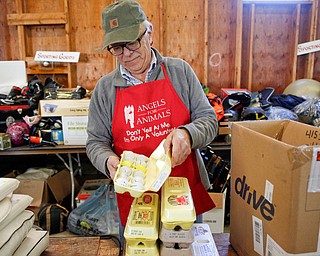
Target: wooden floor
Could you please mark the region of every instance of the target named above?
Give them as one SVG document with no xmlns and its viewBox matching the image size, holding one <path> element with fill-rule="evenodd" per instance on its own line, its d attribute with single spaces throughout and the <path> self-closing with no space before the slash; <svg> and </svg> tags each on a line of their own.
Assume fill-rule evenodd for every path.
<svg viewBox="0 0 320 256">
<path fill-rule="evenodd" d="M 116 244 L 116 243 L 111 240 L 105 240 L 98 237 L 50 237 L 50 241 L 49 246 L 46 250 L 41 256 L 71 256 L 75 255 L 80 256 L 119 256 L 119 249 Z M 231 246 L 229 242 L 229 233 L 223 233 L 221 234 L 213 234 L 214 239 L 220 256 L 235 256 L 237 255 Z"/>
</svg>

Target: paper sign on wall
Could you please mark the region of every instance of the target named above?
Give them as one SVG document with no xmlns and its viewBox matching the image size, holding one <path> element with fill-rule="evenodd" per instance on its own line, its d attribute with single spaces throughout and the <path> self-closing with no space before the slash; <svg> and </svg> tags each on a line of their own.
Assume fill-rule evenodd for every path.
<svg viewBox="0 0 320 256">
<path fill-rule="evenodd" d="M 305 43 L 299 44 L 297 50 L 297 54 L 298 56 L 301 55 L 318 51 L 320 51 L 320 40 L 315 40 L 317 41 L 313 41 Z"/>
<path fill-rule="evenodd" d="M 80 52 L 61 52 L 43 51 L 36 51 L 35 57 L 34 60 L 37 61 L 56 62 L 75 62 L 75 63 L 79 61 L 79 58 Z"/>
</svg>

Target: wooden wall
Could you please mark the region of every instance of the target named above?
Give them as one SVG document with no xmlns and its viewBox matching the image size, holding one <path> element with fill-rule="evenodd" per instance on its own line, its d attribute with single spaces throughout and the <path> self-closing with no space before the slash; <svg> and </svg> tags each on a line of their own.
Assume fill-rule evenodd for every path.
<svg viewBox="0 0 320 256">
<path fill-rule="evenodd" d="M 296 44 L 320 39 L 320 21 L 319 0 L 281 1 L 276 1 L 222 0 L 203 0 L 199 1 L 189 0 L 155 0 L 151 1 L 139 0 L 149 20 L 153 23 L 155 31 L 153 38 L 155 47 L 164 55 L 183 58 L 190 63 L 201 81 L 209 87 L 211 92 L 220 93 L 220 88 L 226 87 L 247 88 L 252 91 L 257 91 L 269 86 L 274 87 L 278 93 L 282 93 L 286 86 L 296 79 L 305 78 L 311 78 L 320 81 L 320 52 L 296 57 Z M 55 79 L 69 87 L 80 85 L 88 89 L 92 89 L 99 78 L 113 69 L 115 64 L 114 58 L 106 50 L 102 51 L 103 31 L 101 24 L 101 12 L 103 8 L 113 1 L 107 0 L 40 0 L 34 1 L 28 0 L 0 0 L 0 60 L 20 60 L 18 33 L 17 25 L 8 25 L 7 15 L 17 13 L 17 4 L 21 1 L 24 13 L 48 13 L 63 12 L 64 1 L 68 2 L 69 7 L 67 15 L 69 19 L 70 29 L 70 43 L 72 51 L 80 51 L 80 61 L 74 67 L 75 82 L 71 85 L 67 85 L 68 81 L 65 75 L 54 75 Z M 39 25 L 25 26 L 26 36 L 26 54 L 32 58 L 37 50 L 58 51 L 64 51 L 66 46 L 65 27 L 61 25 Z M 42 65 L 29 61 L 27 65 Z M 45 79 L 46 75 L 40 77 Z"/>
<path fill-rule="evenodd" d="M 318 53 L 296 56 L 297 44 L 315 40 L 320 38 L 320 34 L 313 30 L 319 21 L 318 17 L 313 16 L 313 9 L 314 7 L 319 17 L 318 2 L 304 1 L 290 1 L 293 2 L 299 2 L 299 4 L 286 4 L 275 3 L 267 4 L 256 1 L 246 1 L 243 6 L 242 25 L 242 41 L 241 54 L 242 52 L 241 64 L 242 72 L 240 82 L 240 87 L 246 87 L 250 89 L 260 90 L 267 86 L 273 86 L 279 93 L 292 81 L 303 78 L 307 78 L 320 79 L 319 66 L 320 64 L 319 59 L 320 53 Z M 308 68 L 308 62 L 313 63 L 311 67 L 315 68 L 314 72 Z M 316 58 L 315 62 L 312 58 Z"/>
</svg>

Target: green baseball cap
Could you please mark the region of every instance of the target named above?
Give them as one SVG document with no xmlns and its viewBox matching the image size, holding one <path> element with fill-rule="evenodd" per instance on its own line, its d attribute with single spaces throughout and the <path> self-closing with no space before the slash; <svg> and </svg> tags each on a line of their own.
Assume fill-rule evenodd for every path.
<svg viewBox="0 0 320 256">
<path fill-rule="evenodd" d="M 136 1 L 128 0 L 121 0 L 123 1 L 113 3 L 106 7 L 102 12 L 102 24 L 105 32 L 103 49 L 112 44 L 122 42 L 130 42 L 136 40 L 139 36 L 140 28 L 140 24 L 146 20 L 146 16 L 141 7 Z"/>
</svg>

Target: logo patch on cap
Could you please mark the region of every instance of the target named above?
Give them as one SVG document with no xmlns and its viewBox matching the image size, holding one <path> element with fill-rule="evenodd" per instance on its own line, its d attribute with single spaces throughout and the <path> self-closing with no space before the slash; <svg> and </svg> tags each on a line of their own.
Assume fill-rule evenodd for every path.
<svg viewBox="0 0 320 256">
<path fill-rule="evenodd" d="M 119 27 L 118 18 L 116 18 L 111 20 L 110 21 L 110 27 L 111 29 L 118 28 Z"/>
</svg>

